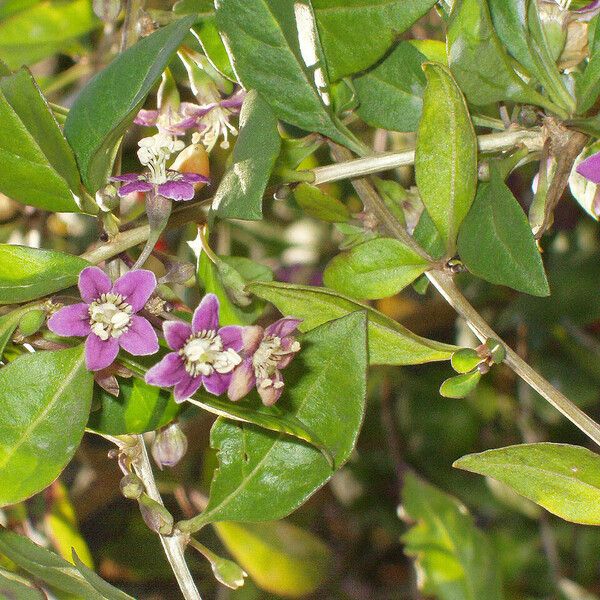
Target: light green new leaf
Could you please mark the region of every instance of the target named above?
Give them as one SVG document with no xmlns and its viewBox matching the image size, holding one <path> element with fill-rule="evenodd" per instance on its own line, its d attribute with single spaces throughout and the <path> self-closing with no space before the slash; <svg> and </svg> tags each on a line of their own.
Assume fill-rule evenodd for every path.
<svg viewBox="0 0 600 600">
<path fill-rule="evenodd" d="M 536 296 L 548 296 L 550 292 L 541 256 L 527 218 L 519 204 L 496 170 L 494 168 L 490 182 L 480 184 L 475 201 L 459 232 L 458 247 L 459 256 L 471 273 L 492 283 L 509 286 L 517 290 Z"/>
<path fill-rule="evenodd" d="M 39 249 L 23 246 L 0 244 L 0 304 L 6 304 L 26 302 L 55 292 L 71 286 L 77 282 L 80 271 L 90 264 L 86 261 L 76 256 L 52 250 Z"/>
<path fill-rule="evenodd" d="M 462 399 L 475 389 L 481 378 L 481 374 L 477 369 L 471 372 L 458 375 L 445 380 L 440 387 L 439 391 L 440 395 L 447 398 Z"/>
<path fill-rule="evenodd" d="M 367 69 L 383 57 L 397 38 L 433 7 L 435 0 L 312 0 L 329 73 L 332 79 L 337 81 L 342 78 Z"/>
<path fill-rule="evenodd" d="M 491 477 L 507 485 L 513 490 L 565 520 L 583 524 L 600 525 L 600 456 L 582 447 L 563 444 L 545 443 L 536 443 L 511 446 L 465 456 L 456 461 L 453 466 L 472 472 Z"/>
<path fill-rule="evenodd" d="M 211 445 L 218 450 L 219 466 L 212 481 L 208 505 L 201 515 L 202 524 L 228 520 L 246 522 L 273 520 L 284 517 L 303 503 L 333 475 L 333 469 L 321 453 L 313 447 L 284 435 L 270 432 L 252 426 L 218 419 L 211 432 Z M 303 347 L 300 357 L 287 368 L 285 373 L 286 387 L 278 406 L 284 411 L 313 429 L 333 455 L 335 469 L 340 468 L 350 456 L 361 427 L 365 405 L 367 356 L 366 341 L 366 313 L 358 312 L 326 324 L 304 336 L 302 340 Z M 342 345 L 346 351 L 340 353 Z"/>
<path fill-rule="evenodd" d="M 51 0 L 53 1 L 36 3 L 25 10 L 20 11 L 0 22 L 0 57 L 10 68 L 17 68 L 25 64 L 29 65 L 59 52 L 67 52 L 80 47 L 76 40 L 99 26 L 101 21 L 93 14 L 91 0 Z"/>
<path fill-rule="evenodd" d="M 271 283 L 252 283 L 247 286 L 249 291 L 275 305 L 281 313 L 303 319 L 300 330 L 308 331 L 325 323 L 359 310 L 366 310 L 368 314 L 369 358 L 371 364 L 404 365 L 421 364 L 429 362 L 448 360 L 457 347 L 441 343 L 418 336 L 383 314 L 350 298 L 327 289 L 310 286 L 302 286 L 273 282 Z"/>
<path fill-rule="evenodd" d="M 75 154 L 84 183 L 91 192 L 95 192 L 106 183 L 112 167 L 118 141 L 131 124 L 149 92 L 159 78 L 196 19 L 192 14 L 170 24 L 138 42 L 120 55 L 107 67 L 92 79 L 78 95 L 65 122 L 65 134 Z"/>
<path fill-rule="evenodd" d="M 351 217 L 350 211 L 342 201 L 324 192 L 318 187 L 305 183 L 300 183 L 294 190 L 294 198 L 305 213 L 315 218 L 328 222 L 337 223 L 341 223 L 349 221 Z"/>
<path fill-rule="evenodd" d="M 0 470 L 0 506 L 19 502 L 42 490 L 55 480 L 73 456 L 83 435 L 91 404 L 93 377 L 85 368 L 83 345 L 75 348 L 52 352 L 42 352 L 21 356 L 0 370 Z"/>
<path fill-rule="evenodd" d="M 376 238 L 355 246 L 351 249 L 338 255 L 329 263 L 324 272 L 324 283 L 329 287 L 356 298 L 377 299 L 389 297 L 399 292 L 424 273 L 430 263 L 398 240 L 386 238 Z"/>
<path fill-rule="evenodd" d="M 409 522 L 417 522 L 402 538 L 406 554 L 415 558 L 424 576 L 422 590 L 425 594 L 434 596 L 440 600 L 502 600 L 503 596 L 497 558 L 489 541 L 475 525 L 466 508 L 457 500 L 410 474 L 406 479 L 403 492 L 402 508 Z"/>
<path fill-rule="evenodd" d="M 28 600 L 47 600 L 47 596 L 39 589 L 25 579 L 14 573 L 0 569 L 0 597 L 9 599 Z"/>
<path fill-rule="evenodd" d="M 232 81 L 237 81 L 228 55 L 216 25 L 214 16 L 210 17 L 204 16 L 198 24 L 193 28 L 193 32 L 196 34 L 204 52 L 211 64 L 217 71 Z"/>
<path fill-rule="evenodd" d="M 5 348 L 7 344 L 11 339 L 15 331 L 20 324 L 22 318 L 33 309 L 31 306 L 23 306 L 4 315 L 0 316 L 0 361 L 1 359 Z"/>
<path fill-rule="evenodd" d="M 262 220 L 262 200 L 274 165 L 279 153 L 281 142 L 277 127 L 277 120 L 268 104 L 254 91 L 250 91 L 245 98 L 240 115 L 240 132 L 233 151 L 233 161 L 223 177 L 215 194 L 211 210 L 220 218 L 232 218 L 252 220 Z"/>
<path fill-rule="evenodd" d="M 286 521 L 251 523 L 246 524 L 227 522 L 214 523 L 214 527 L 222 542 L 235 559 L 263 590 L 290 598 L 303 597 L 315 592 L 327 576 L 332 566 L 332 555 L 330 549 L 315 535 Z"/>
<path fill-rule="evenodd" d="M 324 68 L 319 56 L 320 48 L 310 5 L 307 1 L 281 0 L 216 0 L 216 22 L 224 38 L 236 75 L 247 89 L 255 89 L 271 106 L 277 117 L 307 131 L 316 131 L 340 143 L 354 147 L 353 141 L 341 126 L 333 120 L 330 109 L 325 104 L 319 92 L 326 94 Z M 302 14 L 303 49 L 300 48 L 296 14 Z M 302 56 L 316 57 L 317 64 L 306 65 Z"/>
<path fill-rule="evenodd" d="M 579 114 L 584 114 L 594 105 L 600 94 L 600 28 L 597 24 L 594 31 L 594 36 L 590 46 L 590 56 L 589 61 L 583 73 L 576 78 L 576 86 L 577 110 Z"/>
<path fill-rule="evenodd" d="M 447 68 L 434 63 L 428 63 L 424 67 L 428 82 L 424 98 L 423 112 L 418 131 L 415 164 L 416 179 L 422 200 L 430 216 L 444 241 L 449 257 L 454 253 L 456 238 L 460 225 L 469 211 L 475 195 L 477 184 L 477 140 L 464 97 Z"/>
<path fill-rule="evenodd" d="M 358 114 L 369 125 L 395 131 L 416 131 L 421 115 L 426 80 L 421 66 L 427 59 L 410 42 L 402 42 L 377 66 L 363 75 L 355 78 L 353 82 L 359 102 Z"/>
</svg>

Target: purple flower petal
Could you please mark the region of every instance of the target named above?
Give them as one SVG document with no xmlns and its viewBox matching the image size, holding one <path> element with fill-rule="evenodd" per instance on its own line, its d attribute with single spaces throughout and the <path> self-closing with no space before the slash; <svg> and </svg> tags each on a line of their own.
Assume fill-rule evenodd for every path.
<svg viewBox="0 0 600 600">
<path fill-rule="evenodd" d="M 197 117 L 189 117 L 177 122 L 171 123 L 160 128 L 169 134 L 177 136 L 184 135 L 188 129 L 192 128 L 196 125 Z"/>
<path fill-rule="evenodd" d="M 89 309 L 89 305 L 85 303 L 78 303 L 72 305 L 66 306 L 61 309 L 50 317 L 48 321 L 48 327 L 53 333 L 63 336 L 86 336 L 91 333 Z"/>
<path fill-rule="evenodd" d="M 283 393 L 284 386 L 275 387 L 272 385 L 265 387 L 261 386 L 261 382 L 259 380 L 257 383 L 257 390 L 262 401 L 265 406 L 270 406 L 274 405 Z M 273 378 L 274 382 L 282 382 L 281 375 L 277 372 Z"/>
<path fill-rule="evenodd" d="M 231 348 L 237 352 L 241 351 L 244 345 L 243 337 L 244 327 L 232 325 L 233 326 L 225 326 L 219 330 L 219 335 L 222 341 L 224 349 Z"/>
<path fill-rule="evenodd" d="M 106 340 L 101 340 L 96 334 L 91 333 L 88 337 L 85 343 L 85 357 L 88 370 L 93 371 L 98 371 L 108 367 L 115 361 L 119 351 L 119 344 L 117 339 L 111 337 Z"/>
<path fill-rule="evenodd" d="M 244 90 L 240 90 L 229 97 L 224 99 L 219 103 L 221 107 L 230 109 L 239 109 L 242 105 L 246 95 L 246 93 Z"/>
<path fill-rule="evenodd" d="M 135 124 L 148 127 L 156 125 L 159 115 L 159 110 L 147 110 L 141 109 L 134 120 Z"/>
<path fill-rule="evenodd" d="M 186 371 L 186 376 L 175 385 L 174 392 L 174 398 L 177 403 L 183 402 L 189 398 L 199 389 L 202 384 L 202 377 L 200 376 L 193 378 Z"/>
<path fill-rule="evenodd" d="M 151 324 L 144 318 L 137 315 L 133 315 L 128 330 L 118 338 L 118 342 L 123 349 L 133 355 L 138 356 L 143 356 L 155 354 L 159 350 L 159 345 L 157 335 Z"/>
<path fill-rule="evenodd" d="M 197 183 L 201 182 L 208 183 L 210 182 L 210 178 L 199 174 L 193 173 L 186 173 L 180 173 L 178 180 L 187 183 Z"/>
<path fill-rule="evenodd" d="M 251 358 L 247 358 L 237 367 L 233 370 L 231 380 L 228 389 L 228 396 L 231 401 L 238 401 L 249 393 L 257 385 Z"/>
<path fill-rule="evenodd" d="M 242 349 L 245 354 L 248 355 L 254 354 L 262 341 L 264 336 L 264 329 L 260 326 L 254 325 L 244 327 L 242 335 L 243 345 Z"/>
<path fill-rule="evenodd" d="M 78 285 L 81 296 L 88 304 L 97 299 L 104 293 L 110 292 L 112 287 L 112 282 L 108 275 L 99 268 L 94 266 L 90 266 L 82 270 L 79 276 L 79 280 Z"/>
<path fill-rule="evenodd" d="M 206 391 L 214 395 L 218 396 L 226 392 L 230 384 L 232 377 L 231 373 L 222 374 L 215 371 L 209 376 L 202 376 L 204 387 Z"/>
<path fill-rule="evenodd" d="M 600 184 L 600 151 L 599 153 L 594 154 L 580 163 L 577 167 L 576 172 L 596 184 Z"/>
<path fill-rule="evenodd" d="M 158 185 L 158 192 L 161 196 L 177 201 L 184 201 L 191 200 L 195 194 L 194 186 L 190 183 L 180 180 L 172 180 L 165 183 Z"/>
<path fill-rule="evenodd" d="M 571 11 L 581 16 L 579 20 L 583 20 L 587 21 L 592 19 L 596 15 L 600 9 L 600 0 L 595 0 L 578 10 Z"/>
<path fill-rule="evenodd" d="M 287 337 L 295 331 L 300 323 L 302 323 L 302 319 L 298 319 L 291 317 L 285 317 L 280 319 L 267 327 L 265 331 L 265 336 L 276 336 L 282 338 Z"/>
<path fill-rule="evenodd" d="M 210 330 L 215 331 L 219 329 L 219 302 L 217 296 L 211 293 L 204 296 L 201 302 L 194 312 L 192 322 L 192 329 L 194 333 Z"/>
<path fill-rule="evenodd" d="M 156 277 L 153 272 L 146 270 L 138 269 L 129 272 L 120 277 L 115 283 L 112 289 L 113 292 L 119 294 L 124 298 L 126 302 L 132 306 L 134 313 L 142 309 L 154 291 L 157 285 Z"/>
<path fill-rule="evenodd" d="M 144 180 L 138 180 L 138 181 L 126 184 L 121 186 L 117 192 L 120 197 L 123 197 L 135 192 L 145 193 L 153 190 L 154 186 L 150 183 Z"/>
<path fill-rule="evenodd" d="M 196 104 L 186 102 L 182 102 L 180 107 L 180 111 L 182 115 L 192 117 L 197 120 L 203 117 L 216 107 L 216 103 L 212 103 L 204 106 L 200 106 Z"/>
<path fill-rule="evenodd" d="M 163 333 L 169 347 L 173 350 L 178 350 L 182 348 L 187 340 L 192 334 L 192 327 L 186 323 L 178 321 L 165 321 L 163 324 Z"/>
<path fill-rule="evenodd" d="M 146 374 L 145 380 L 148 384 L 160 387 L 172 387 L 181 381 L 186 377 L 190 377 L 187 373 L 183 362 L 180 356 L 176 353 L 169 353 L 158 363 L 149 369 Z"/>
<path fill-rule="evenodd" d="M 137 173 L 127 173 L 122 175 L 114 176 L 110 177 L 109 180 L 111 181 L 130 182 L 139 181 L 141 176 Z"/>
</svg>

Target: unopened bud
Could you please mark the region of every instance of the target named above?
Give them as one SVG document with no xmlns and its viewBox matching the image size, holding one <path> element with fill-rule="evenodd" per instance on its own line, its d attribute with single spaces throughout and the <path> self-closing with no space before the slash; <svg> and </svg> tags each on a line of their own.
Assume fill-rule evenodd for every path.
<svg viewBox="0 0 600 600">
<path fill-rule="evenodd" d="M 174 518 L 163 505 L 149 497 L 147 494 L 143 493 L 138 500 L 139 505 L 142 516 L 147 526 L 153 531 L 161 535 L 169 535 L 173 532 Z"/>
<path fill-rule="evenodd" d="M 111 24 L 116 21 L 121 11 L 122 6 L 121 4 L 121 0 L 93 0 L 93 11 L 103 22 Z"/>
<path fill-rule="evenodd" d="M 187 438 L 177 423 L 172 423 L 158 431 L 152 444 L 151 451 L 153 457 L 159 468 L 176 466 L 186 453 L 188 445 Z"/>
<path fill-rule="evenodd" d="M 46 317 L 46 311 L 39 309 L 27 312 L 21 319 L 19 323 L 19 333 L 25 337 L 31 336 L 41 328 L 45 321 Z"/>
<path fill-rule="evenodd" d="M 145 489 L 143 482 L 138 476 L 132 473 L 129 473 L 122 478 L 120 482 L 120 489 L 123 496 L 129 499 L 139 499 L 142 494 L 144 493 Z"/>
</svg>

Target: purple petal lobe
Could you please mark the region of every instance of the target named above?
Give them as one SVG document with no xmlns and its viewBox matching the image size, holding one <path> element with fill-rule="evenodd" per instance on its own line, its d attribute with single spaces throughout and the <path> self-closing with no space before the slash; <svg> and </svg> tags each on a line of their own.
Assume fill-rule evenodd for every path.
<svg viewBox="0 0 600 600">
<path fill-rule="evenodd" d="M 228 389 L 228 396 L 230 400 L 237 401 L 250 393 L 250 392 L 256 384 L 256 379 L 255 377 L 251 359 L 249 358 L 243 361 L 238 367 L 233 370 L 231 380 Z"/>
<path fill-rule="evenodd" d="M 266 406 L 271 406 L 275 404 L 278 400 L 283 392 L 284 387 L 283 386 L 276 388 L 272 385 L 267 387 L 263 387 L 259 384 L 257 387 L 258 392 L 263 404 Z"/>
<path fill-rule="evenodd" d="M 187 340 L 192 334 L 192 327 L 186 323 L 178 321 L 165 321 L 163 324 L 163 333 L 169 347 L 173 350 L 178 350 L 182 348 Z"/>
<path fill-rule="evenodd" d="M 159 350 L 159 345 L 157 335 L 154 329 L 146 319 L 138 315 L 133 315 L 128 330 L 124 333 L 118 339 L 121 348 L 133 355 L 140 356 L 155 354 Z"/>
<path fill-rule="evenodd" d="M 270 336 L 276 336 L 282 338 L 288 336 L 294 332 L 302 321 L 303 320 L 290 317 L 285 317 L 266 327 L 265 335 Z"/>
<path fill-rule="evenodd" d="M 159 110 L 147 110 L 141 109 L 134 120 L 135 124 L 148 127 L 156 125 L 159 114 Z"/>
<path fill-rule="evenodd" d="M 176 353 L 168 353 L 162 360 L 147 371 L 145 380 L 148 384 L 160 387 L 170 387 L 175 385 L 185 378 L 189 376 L 185 370 L 185 366 L 180 356 Z"/>
<path fill-rule="evenodd" d="M 244 345 L 243 337 L 244 327 L 232 325 L 233 326 L 225 326 L 219 330 L 219 335 L 223 344 L 224 349 L 231 348 L 237 352 L 241 351 Z"/>
<path fill-rule="evenodd" d="M 199 389 L 202 384 L 202 377 L 200 376 L 193 378 L 186 373 L 186 376 L 175 385 L 174 392 L 174 398 L 177 403 L 183 402 L 189 398 Z"/>
<path fill-rule="evenodd" d="M 110 292 L 112 287 L 112 282 L 108 275 L 99 268 L 94 266 L 90 266 L 82 270 L 79 276 L 78 286 L 80 291 L 81 296 L 88 304 L 97 299 L 104 293 Z"/>
<path fill-rule="evenodd" d="M 596 184 L 600 184 L 600 152 L 591 156 L 580 163 L 577 167 L 576 171 L 582 176 Z"/>
<path fill-rule="evenodd" d="M 194 333 L 206 330 L 218 330 L 219 326 L 219 301 L 215 294 L 206 294 L 194 313 L 192 321 L 192 329 Z"/>
<path fill-rule="evenodd" d="M 89 322 L 90 317 L 87 303 L 78 303 L 64 307 L 54 314 L 48 321 L 48 327 L 53 333 L 63 336 L 85 336 L 90 334 L 91 330 Z"/>
<path fill-rule="evenodd" d="M 197 183 L 202 182 L 207 183 L 211 180 L 207 177 L 199 174 L 193 173 L 182 173 L 179 180 L 188 183 Z"/>
<path fill-rule="evenodd" d="M 142 309 L 154 291 L 157 285 L 157 281 L 155 275 L 151 271 L 138 269 L 139 270 L 130 271 L 119 278 L 115 283 L 113 287 L 113 292 L 121 295 L 127 303 L 131 305 L 135 313 Z"/>
<path fill-rule="evenodd" d="M 161 196 L 177 201 L 184 201 L 191 200 L 195 194 L 195 190 L 192 184 L 181 180 L 172 180 L 158 186 L 158 192 Z"/>
<path fill-rule="evenodd" d="M 88 370 L 93 371 L 98 371 L 108 367 L 115 361 L 119 351 L 119 344 L 117 339 L 111 337 L 106 340 L 102 340 L 92 332 L 88 337 L 85 343 L 85 357 Z"/>
<path fill-rule="evenodd" d="M 224 393 L 229 387 L 232 377 L 231 373 L 222 374 L 215 371 L 209 376 L 202 376 L 204 386 L 207 391 L 212 394 L 218 396 Z"/>
<path fill-rule="evenodd" d="M 243 327 L 242 337 L 243 343 L 242 351 L 247 355 L 253 354 L 258 348 L 264 337 L 264 329 L 260 326 L 255 325 Z"/>
<path fill-rule="evenodd" d="M 121 186 L 118 191 L 118 195 L 121 197 L 127 196 L 129 194 L 136 192 L 140 192 L 144 193 L 148 192 L 152 190 L 154 186 L 150 183 L 146 181 L 142 180 L 130 183 Z"/>
<path fill-rule="evenodd" d="M 124 174 L 110 177 L 109 180 L 112 181 L 128 182 L 132 182 L 140 180 L 140 175 L 136 173 L 126 173 Z"/>
</svg>

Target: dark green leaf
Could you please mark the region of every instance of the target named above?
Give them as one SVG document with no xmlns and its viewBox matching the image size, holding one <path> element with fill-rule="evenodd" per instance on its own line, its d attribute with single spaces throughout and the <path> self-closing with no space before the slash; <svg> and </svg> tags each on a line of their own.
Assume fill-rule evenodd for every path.
<svg viewBox="0 0 600 600">
<path fill-rule="evenodd" d="M 427 210 L 423 210 L 413 234 L 414 238 L 425 251 L 431 256 L 436 259 L 440 259 L 445 253 L 444 243 L 440 235 Z"/>
<path fill-rule="evenodd" d="M 227 520 L 244 521 L 260 521 L 282 518 L 294 510 L 319 488 L 329 480 L 333 473 L 331 466 L 315 448 L 282 435 L 264 431 L 252 426 L 218 420 L 211 431 L 211 445 L 219 450 L 219 467 L 216 471 L 211 487 L 209 502 L 201 517 L 203 523 Z M 367 355 L 366 344 L 366 313 L 358 312 L 324 325 L 304 336 L 301 356 L 286 371 L 286 390 L 280 401 L 281 408 L 313 429 L 332 452 L 336 469 L 341 467 L 350 456 L 362 423 L 365 403 Z M 342 353 L 338 352 L 342 344 L 346 350 Z"/>
<path fill-rule="evenodd" d="M 493 172 L 491 182 L 480 184 L 475 201 L 461 228 L 459 235 L 458 250 L 462 261 L 472 273 L 492 283 L 504 285 L 535 296 L 546 296 L 550 293 L 540 253 L 538 249 L 527 218 L 518 202 L 497 172 Z"/>
<path fill-rule="evenodd" d="M 357 111 L 360 117 L 371 126 L 398 131 L 416 131 L 421 114 L 426 80 L 421 64 L 427 60 L 410 42 L 403 42 L 398 45 L 390 55 L 373 69 L 354 79 L 354 86 L 360 103 Z"/>
<path fill-rule="evenodd" d="M 39 298 L 71 286 L 77 282 L 80 271 L 90 264 L 86 261 L 76 256 L 56 251 L 31 248 L 23 246 L 0 244 L 0 304 L 20 303 Z"/>
<path fill-rule="evenodd" d="M 82 562 L 73 548 L 72 556 L 73 562 L 77 569 L 84 578 L 101 596 L 107 600 L 134 600 L 134 598 L 116 588 L 104 580 Z"/>
<path fill-rule="evenodd" d="M 294 189 L 294 197 L 296 201 L 305 213 L 315 218 L 328 222 L 338 223 L 342 222 L 346 222 L 351 219 L 350 211 L 342 201 L 334 197 L 327 194 L 317 187 L 306 183 L 302 183 Z"/>
<path fill-rule="evenodd" d="M 424 273 L 429 266 L 429 262 L 397 240 L 386 238 L 377 238 L 363 243 L 337 256 L 329 263 L 324 272 L 324 282 L 329 287 L 356 298 L 374 299 L 385 298 L 396 294 Z"/>
<path fill-rule="evenodd" d="M 333 81 L 366 69 L 382 58 L 400 34 L 407 30 L 433 7 L 435 0 L 312 0 L 329 73 Z"/>
<path fill-rule="evenodd" d="M 367 310 L 369 317 L 368 331 L 369 335 L 369 356 L 371 364 L 405 365 L 448 360 L 456 347 L 423 338 L 414 334 L 393 320 L 363 304 L 344 296 L 323 288 L 285 284 L 274 282 L 272 283 L 254 283 L 247 285 L 250 292 L 274 304 L 285 315 L 289 315 L 304 319 L 299 328 L 303 331 L 308 331 L 325 323 L 359 310 Z"/>
<path fill-rule="evenodd" d="M 218 217 L 254 220 L 262 219 L 262 199 L 280 149 L 281 141 L 277 128 L 277 121 L 268 104 L 254 91 L 250 91 L 245 98 L 240 117 L 240 131 L 233 153 L 233 162 L 225 174 L 215 194 L 212 209 Z"/>
<path fill-rule="evenodd" d="M 453 466 L 472 472 L 491 477 L 509 486 L 510 488 L 565 520 L 583 524 L 600 525 L 600 456 L 585 448 L 563 444 L 543 443 L 510 446 L 465 456 L 456 461 Z"/>
<path fill-rule="evenodd" d="M 440 387 L 440 395 L 449 398 L 460 399 L 466 397 L 469 393 L 475 389 L 481 378 L 481 373 L 477 370 L 452 377 L 444 381 Z"/>
<path fill-rule="evenodd" d="M 405 481 L 402 506 L 409 522 L 417 523 L 402 537 L 407 555 L 415 557 L 424 577 L 422 592 L 442 600 L 503 600 L 498 560 L 488 539 L 475 525 L 466 508 L 455 499 L 410 474 Z"/>
<path fill-rule="evenodd" d="M 477 140 L 466 104 L 461 92 L 447 68 L 433 63 L 429 63 L 424 67 L 428 82 L 424 98 L 423 112 L 418 131 L 415 164 L 416 179 L 422 201 L 445 243 L 449 255 L 453 255 L 459 227 L 469 211 L 475 195 L 477 183 Z"/>
<path fill-rule="evenodd" d="M 294 2 L 290 0 L 218 0 L 216 13 L 217 25 L 222 33 L 233 63 L 236 74 L 246 88 L 257 90 L 271 106 L 276 116 L 291 124 L 311 132 L 316 131 L 340 143 L 354 147 L 354 142 L 333 119 L 319 92 L 325 82 L 323 64 L 313 64 L 308 67 L 303 61 L 296 22 L 295 12 L 303 11 L 304 42 L 319 44 L 315 36 L 310 5 L 305 2 Z M 319 49 L 315 47 L 304 47 L 304 54 L 319 56 Z"/>
<path fill-rule="evenodd" d="M 111 169 L 119 139 L 131 124 L 147 95 L 161 75 L 197 17 L 192 15 L 174 22 L 143 39 L 121 54 L 106 68 L 93 78 L 78 95 L 70 111 L 65 124 L 65 135 L 75 153 L 83 181 L 91 192 L 95 192 L 106 183 Z"/>
<path fill-rule="evenodd" d="M 47 600 L 46 595 L 26 580 L 14 573 L 0 569 L 0 597 L 10 600 Z"/>
<path fill-rule="evenodd" d="M 59 52 L 66 52 L 79 47 L 75 40 L 101 25 L 100 22 L 94 14 L 90 0 L 52 0 L 54 1 L 36 3 L 0 22 L 0 58 L 12 68 L 17 68 L 24 64 L 31 64 Z"/>
<path fill-rule="evenodd" d="M 0 403 L 2 410 L 0 417 L 0 506 L 19 502 L 42 490 L 55 480 L 73 456 L 82 437 L 91 405 L 93 377 L 85 368 L 83 345 L 75 348 L 52 352 L 38 352 L 20 357 L 0 370 Z"/>
</svg>

